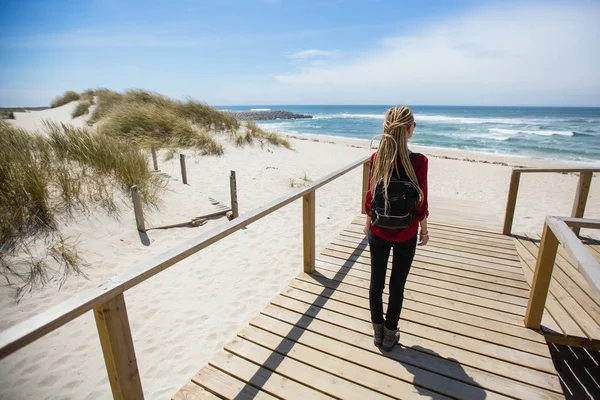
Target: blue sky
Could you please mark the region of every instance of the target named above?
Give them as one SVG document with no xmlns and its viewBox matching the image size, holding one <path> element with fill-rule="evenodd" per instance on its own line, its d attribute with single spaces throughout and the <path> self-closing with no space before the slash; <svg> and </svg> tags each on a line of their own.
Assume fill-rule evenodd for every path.
<svg viewBox="0 0 600 400">
<path fill-rule="evenodd" d="M 541 2 L 421 1 L 293 0 L 129 1 L 101 0 L 89 1 L 19 1 L 3 1 L 0 12 L 0 106 L 47 105 L 52 98 L 66 90 L 105 87 L 117 90 L 137 87 L 157 91 L 175 98 L 193 97 L 217 105 L 250 104 L 364 104 L 583 105 L 600 105 L 600 55 L 597 44 L 600 37 L 600 5 L 598 1 Z"/>
</svg>

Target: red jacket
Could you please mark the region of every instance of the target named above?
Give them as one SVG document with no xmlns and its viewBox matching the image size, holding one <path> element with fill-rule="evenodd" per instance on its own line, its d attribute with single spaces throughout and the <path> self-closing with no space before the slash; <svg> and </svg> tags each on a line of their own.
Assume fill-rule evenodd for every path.
<svg viewBox="0 0 600 400">
<path fill-rule="evenodd" d="M 419 186 L 423 193 L 423 201 L 417 205 L 415 212 L 415 218 L 408 228 L 401 230 L 382 228 L 374 225 L 370 228 L 375 235 L 384 239 L 395 242 L 402 242 L 410 240 L 417 234 L 418 228 L 418 223 L 429 215 L 428 206 L 428 199 L 427 195 L 428 191 L 427 184 L 428 160 L 426 156 L 420 154 L 412 160 L 413 167 L 418 180 Z M 365 203 L 367 215 L 371 216 L 371 204 L 373 199 L 370 186 L 371 176 L 370 171 L 369 178 L 368 191 L 366 197 Z M 374 158 L 376 153 L 372 154 L 370 164 L 371 172 Z"/>
</svg>

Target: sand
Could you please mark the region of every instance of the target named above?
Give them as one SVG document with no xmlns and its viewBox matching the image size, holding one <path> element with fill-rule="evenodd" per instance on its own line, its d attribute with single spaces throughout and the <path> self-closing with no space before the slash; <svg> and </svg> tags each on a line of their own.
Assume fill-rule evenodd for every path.
<svg viewBox="0 0 600 400">
<path fill-rule="evenodd" d="M 130 290 L 125 295 L 144 393 L 147 399 L 168 399 L 256 314 L 302 270 L 302 206 L 297 201 L 204 250 Z M 148 226 L 180 222 L 214 209 L 208 198 L 229 204 L 229 170 L 236 170 L 240 212 L 242 214 L 290 192 L 291 182 L 300 183 L 304 177 L 314 180 L 369 154 L 366 143 L 358 141 L 305 138 L 292 140 L 293 151 L 272 146 L 238 148 L 228 145 L 222 157 L 205 157 L 186 151 L 189 185 L 182 185 L 177 157 L 166 162 L 164 152 L 159 153 L 159 169 L 169 177 L 160 212 L 147 212 Z M 224 219 L 212 220 L 202 227 L 148 231 L 149 244 L 144 244 L 137 232 L 132 209 L 123 202 L 119 220 L 99 212 L 61 225 L 64 234 L 79 240 L 79 253 L 89 265 L 83 269 L 89 277 L 71 276 L 59 291 L 57 279 L 27 295 L 16 305 L 12 298 L 13 288 L 0 287 L 1 331 L 133 267 L 138 263 L 218 226 Z M 109 399 L 111 394 L 93 316 L 87 313 L 0 362 L 0 399 Z M 413 148 L 429 156 L 431 203 L 442 204 L 445 200 L 477 202 L 502 219 L 512 165 L 540 166 L 547 163 L 521 158 L 509 158 L 430 149 Z M 541 174 L 522 176 L 513 231 L 540 232 L 545 214 L 569 215 L 577 182 L 576 175 Z M 316 192 L 316 247 L 321 248 L 360 213 L 361 170 L 355 170 Z M 591 188 L 586 216 L 600 219 L 600 185 L 596 177 Z M 16 124 L 29 128 L 39 126 L 40 113 L 17 113 Z M 71 105 L 39 112 L 58 120 L 70 120 Z M 487 162 L 460 161 L 465 158 Z"/>
</svg>

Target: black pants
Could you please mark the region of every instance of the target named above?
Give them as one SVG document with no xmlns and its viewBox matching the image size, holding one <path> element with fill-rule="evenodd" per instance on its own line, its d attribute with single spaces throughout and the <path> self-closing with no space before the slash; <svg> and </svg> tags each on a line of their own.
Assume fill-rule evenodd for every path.
<svg viewBox="0 0 600 400">
<path fill-rule="evenodd" d="M 417 236 L 405 242 L 392 242 L 377 236 L 370 231 L 368 237 L 371 255 L 371 277 L 369 295 L 371 318 L 373 323 L 380 324 L 384 322 L 383 315 L 383 304 L 382 299 L 390 250 L 393 249 L 392 269 L 389 286 L 389 295 L 388 306 L 385 320 L 385 324 L 387 328 L 392 330 L 397 329 L 404 296 L 404 288 L 416 250 Z"/>
</svg>

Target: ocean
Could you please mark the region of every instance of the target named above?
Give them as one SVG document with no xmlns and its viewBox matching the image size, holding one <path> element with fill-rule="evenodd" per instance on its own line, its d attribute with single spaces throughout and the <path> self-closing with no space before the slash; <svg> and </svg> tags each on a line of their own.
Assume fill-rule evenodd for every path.
<svg viewBox="0 0 600 400">
<path fill-rule="evenodd" d="M 412 106 L 417 126 L 411 144 L 440 148 L 459 149 L 501 155 L 520 156 L 557 161 L 567 161 L 600 164 L 600 108 L 509 107 L 418 106 Z M 222 108 L 235 111 L 248 111 L 254 109 L 284 110 L 300 114 L 311 114 L 313 119 L 258 121 L 260 126 L 267 130 L 298 134 L 321 135 L 360 139 L 370 141 L 376 134 L 381 134 L 384 115 L 389 106 L 313 106 L 265 106 L 230 106 Z"/>
</svg>

